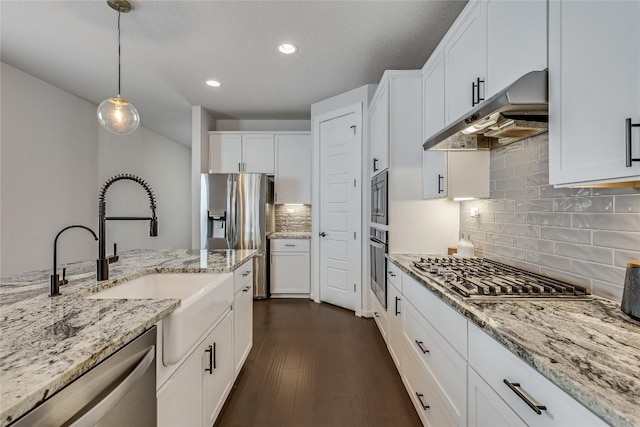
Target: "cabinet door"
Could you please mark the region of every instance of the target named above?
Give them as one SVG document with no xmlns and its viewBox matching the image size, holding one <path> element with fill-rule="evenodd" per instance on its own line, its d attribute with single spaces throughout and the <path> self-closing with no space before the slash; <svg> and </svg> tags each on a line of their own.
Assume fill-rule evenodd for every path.
<svg viewBox="0 0 640 427">
<path fill-rule="evenodd" d="M 526 426 L 526 424 L 498 395 L 470 366 L 468 370 L 468 427 L 509 427 Z"/>
<path fill-rule="evenodd" d="M 216 419 L 233 384 L 233 372 L 234 368 L 233 359 L 232 337 L 233 317 L 230 311 L 205 340 L 200 347 L 202 398 L 203 426 L 212 426 Z"/>
<path fill-rule="evenodd" d="M 445 61 L 446 96 L 447 98 L 445 119 L 448 124 L 469 112 L 482 98 L 486 99 L 487 69 L 486 6 L 485 1 L 471 0 L 457 21 L 451 37 L 444 47 Z M 474 84 L 478 85 L 478 79 L 485 82 L 480 82 L 479 97 L 478 90 L 474 90 Z"/>
<path fill-rule="evenodd" d="M 444 58 L 442 51 L 438 49 L 429 59 L 423 70 L 423 105 L 424 111 L 423 128 L 423 139 L 425 140 L 443 128 L 445 124 L 445 81 Z"/>
<path fill-rule="evenodd" d="M 274 139 L 273 135 L 267 134 L 248 134 L 242 136 L 242 144 L 244 168 L 244 172 L 275 174 L 275 158 Z"/>
<path fill-rule="evenodd" d="M 402 319 L 403 307 L 403 296 L 391 281 L 387 280 L 388 302 L 388 348 L 394 362 L 400 372 L 403 342 L 403 323 Z"/>
<path fill-rule="evenodd" d="M 159 427 L 173 427 L 177 426 L 196 427 L 202 426 L 202 381 L 201 358 L 199 351 L 194 351 L 166 382 L 157 394 L 157 423 Z"/>
<path fill-rule="evenodd" d="M 311 137 L 308 133 L 304 135 L 276 135 L 276 163 L 275 186 L 275 202 L 279 203 L 311 204 Z"/>
<path fill-rule="evenodd" d="M 297 293 L 308 294 L 310 291 L 310 258 L 308 252 L 275 252 L 271 254 L 271 292 L 275 294 L 288 294 Z"/>
<path fill-rule="evenodd" d="M 640 5 L 639 1 L 550 1 L 549 6 L 549 138 L 550 184 L 585 184 L 601 182 L 632 181 L 640 180 L 640 160 L 627 167 L 626 160 L 626 119 L 631 118 L 633 123 L 640 123 Z M 632 157 L 640 158 L 640 127 L 632 130 Z"/>
<path fill-rule="evenodd" d="M 384 86 L 381 90 L 381 93 L 372 107 L 370 113 L 370 157 L 371 177 L 388 168 L 389 125 L 389 95 L 388 82 Z"/>
<path fill-rule="evenodd" d="M 242 142 L 241 135 L 237 134 L 213 134 L 209 136 L 209 173 L 232 173 L 239 172 L 242 160 Z"/>
<path fill-rule="evenodd" d="M 447 172 L 446 168 L 447 162 L 447 152 L 443 151 L 427 150 L 423 152 L 423 199 L 430 199 L 447 197 Z"/>
<path fill-rule="evenodd" d="M 242 289 L 235 294 L 234 299 L 234 309 L 233 311 L 234 319 L 234 379 L 238 375 L 252 347 L 253 327 L 253 304 L 252 281 L 249 281 Z"/>
<path fill-rule="evenodd" d="M 487 99 L 513 82 L 526 73 L 536 70 L 543 70 L 547 68 L 547 0 L 487 0 L 487 72 L 488 76 L 487 87 Z"/>
</svg>

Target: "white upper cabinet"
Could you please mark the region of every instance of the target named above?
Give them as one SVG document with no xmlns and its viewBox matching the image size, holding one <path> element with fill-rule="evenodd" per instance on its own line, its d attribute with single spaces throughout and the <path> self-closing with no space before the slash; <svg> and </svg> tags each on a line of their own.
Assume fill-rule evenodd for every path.
<svg viewBox="0 0 640 427">
<path fill-rule="evenodd" d="M 506 87 L 528 72 L 547 68 L 547 0 L 471 0 L 448 32 L 443 41 L 446 101 L 445 106 L 445 124 L 449 124 L 467 113 L 474 107 Z"/>
<path fill-rule="evenodd" d="M 245 172 L 275 174 L 275 157 L 274 138 L 273 134 L 235 133 L 216 132 L 209 135 L 209 173 L 228 173 Z"/>
<path fill-rule="evenodd" d="M 465 8 L 448 33 L 444 47 L 445 63 L 445 75 L 446 111 L 445 118 L 447 125 L 462 116 L 485 98 L 487 74 L 487 55 L 486 2 L 472 0 Z"/>
<path fill-rule="evenodd" d="M 487 10 L 487 65 L 486 100 L 503 89 L 528 72 L 536 70 L 543 70 L 547 68 L 547 0 L 487 0 L 486 4 Z"/>
<path fill-rule="evenodd" d="M 557 185 L 590 185 L 608 183 L 640 181 L 640 127 L 629 126 L 640 122 L 640 1 L 550 1 L 549 6 L 549 84 L 550 98 L 549 137 L 550 183 Z M 639 160 L 629 162 L 633 157 Z"/>
<path fill-rule="evenodd" d="M 209 137 L 209 173 L 232 173 L 241 171 L 242 165 L 242 136 L 238 134 L 211 134 Z"/>
<path fill-rule="evenodd" d="M 423 76 L 423 140 L 425 140 L 443 128 L 445 124 L 445 80 L 444 57 L 442 50 L 440 49 L 433 53 L 425 65 L 422 70 Z"/>
<path fill-rule="evenodd" d="M 370 164 L 371 176 L 375 175 L 389 167 L 389 88 L 387 84 L 381 84 L 378 90 L 370 108 Z"/>
<path fill-rule="evenodd" d="M 311 204 L 311 160 L 312 142 L 310 133 L 296 134 L 275 135 L 276 147 L 275 201 L 279 204 L 291 203 L 292 204 Z"/>
<path fill-rule="evenodd" d="M 423 163 L 423 199 L 448 198 L 488 198 L 490 194 L 490 182 L 489 178 L 490 164 L 490 154 L 488 150 L 466 151 L 448 151 L 428 150 L 424 152 Z"/>
</svg>

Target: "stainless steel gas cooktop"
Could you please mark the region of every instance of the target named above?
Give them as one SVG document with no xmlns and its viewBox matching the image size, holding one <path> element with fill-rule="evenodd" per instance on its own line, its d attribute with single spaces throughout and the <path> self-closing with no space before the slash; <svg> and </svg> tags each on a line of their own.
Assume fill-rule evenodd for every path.
<svg viewBox="0 0 640 427">
<path fill-rule="evenodd" d="M 506 265 L 492 260 L 476 258 L 461 258 L 451 256 L 447 257 L 427 257 L 413 262 L 413 267 L 422 274 L 430 277 L 465 298 L 484 299 L 488 297 L 511 298 L 579 298 L 586 299 L 590 294 L 586 288 L 568 283 L 542 275 Z"/>
</svg>

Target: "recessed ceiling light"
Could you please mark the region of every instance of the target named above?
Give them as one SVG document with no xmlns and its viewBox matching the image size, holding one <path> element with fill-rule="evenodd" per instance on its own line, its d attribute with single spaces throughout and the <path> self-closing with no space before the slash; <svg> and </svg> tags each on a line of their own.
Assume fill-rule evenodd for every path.
<svg viewBox="0 0 640 427">
<path fill-rule="evenodd" d="M 295 53 L 298 49 L 297 46 L 296 46 L 292 44 L 284 43 L 278 46 L 279 51 L 285 54 L 291 54 Z"/>
<path fill-rule="evenodd" d="M 217 87 L 221 86 L 221 83 L 215 80 L 209 80 L 205 83 L 208 85 L 213 87 Z"/>
</svg>

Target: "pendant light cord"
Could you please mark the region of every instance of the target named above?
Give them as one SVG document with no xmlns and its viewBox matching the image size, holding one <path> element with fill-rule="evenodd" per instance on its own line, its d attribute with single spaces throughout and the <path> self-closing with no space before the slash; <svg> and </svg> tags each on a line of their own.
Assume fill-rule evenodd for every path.
<svg viewBox="0 0 640 427">
<path fill-rule="evenodd" d="M 119 97 L 121 93 L 121 47 L 120 26 L 120 21 L 121 13 L 122 12 L 118 11 L 118 18 L 117 22 L 118 30 L 118 92 L 117 92 Z"/>
</svg>

